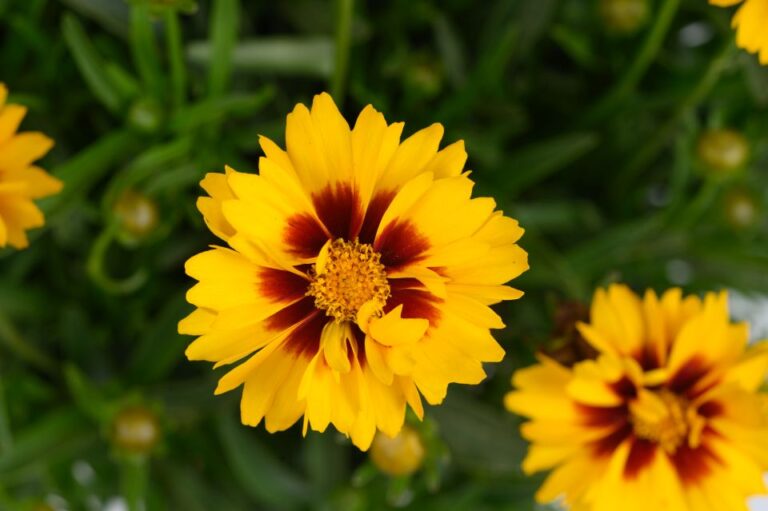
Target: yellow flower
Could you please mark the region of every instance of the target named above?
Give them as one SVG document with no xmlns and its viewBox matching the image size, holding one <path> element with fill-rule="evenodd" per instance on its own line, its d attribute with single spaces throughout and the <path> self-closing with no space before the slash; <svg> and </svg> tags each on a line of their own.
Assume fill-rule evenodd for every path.
<svg viewBox="0 0 768 511">
<path fill-rule="evenodd" d="M 761 64 L 768 65 L 768 0 L 709 0 L 711 4 L 724 7 L 732 6 L 743 3 L 734 16 L 732 23 L 737 32 L 737 42 L 738 46 L 752 53 L 758 54 Z"/>
<path fill-rule="evenodd" d="M 615 285 L 606 290 L 598 290 L 592 303 L 590 324 L 579 324 L 580 333 L 600 352 L 596 359 L 581 361 L 569 369 L 543 356 L 537 365 L 518 371 L 513 378 L 515 389 L 504 398 L 507 409 L 531 418 L 520 430 L 531 446 L 522 468 L 528 473 L 554 469 L 536 495 L 541 503 L 562 497 L 574 511 L 638 511 L 657 510 L 680 511 L 747 511 L 747 496 L 767 493 L 762 475 L 768 468 L 768 415 L 760 389 L 768 368 L 768 349 L 762 344 L 747 348 L 748 325 L 729 322 L 726 293 L 710 293 L 702 300 L 694 296 L 683 297 L 679 288 L 668 291 L 660 297 L 650 290 L 642 300 L 625 286 Z"/>
<path fill-rule="evenodd" d="M 256 426 L 264 419 L 268 431 L 285 430 L 304 415 L 304 429 L 323 431 L 331 423 L 365 451 L 378 428 L 392 438 L 402 429 L 406 402 L 420 418 L 423 414 L 421 395 L 432 405 L 443 401 L 449 383 L 477 384 L 486 377 L 481 362 L 502 360 L 504 353 L 488 330 L 505 326 L 488 305 L 521 297 L 522 293 L 504 284 L 527 269 L 527 254 L 515 244 L 523 232 L 515 221 L 502 215 L 491 198 L 471 198 L 473 183 L 463 169 L 467 157 L 462 141 L 437 151 L 444 129 L 437 123 L 400 142 L 403 123 L 386 124 L 383 115 L 368 105 L 351 130 L 328 94 L 315 96 L 311 111 L 301 103 L 288 115 L 286 132 L 287 152 L 262 136 L 263 157 L 259 163 L 259 175 L 228 170 L 223 174 L 208 174 L 201 184 L 210 195 L 197 203 L 210 229 L 228 244 L 194 256 L 186 264 L 187 273 L 199 281 L 186 296 L 198 308 L 178 325 L 181 333 L 200 336 L 186 351 L 188 359 L 216 362 L 217 366 L 240 363 L 220 380 L 217 395 L 244 385 L 241 406 L 242 423 Z"/>
<path fill-rule="evenodd" d="M 6 104 L 7 88 L 0 82 L 0 248 L 10 245 L 19 249 L 28 247 L 26 230 L 44 225 L 44 218 L 42 213 L 32 200 L 59 193 L 63 183 L 32 163 L 45 155 L 53 145 L 53 141 L 41 133 L 35 132 L 15 133 L 26 113 L 26 107 L 13 104 Z"/>
</svg>

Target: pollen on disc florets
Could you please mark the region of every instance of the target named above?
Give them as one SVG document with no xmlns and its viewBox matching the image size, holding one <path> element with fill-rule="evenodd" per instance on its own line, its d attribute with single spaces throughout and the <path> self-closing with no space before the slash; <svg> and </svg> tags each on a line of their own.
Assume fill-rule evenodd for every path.
<svg viewBox="0 0 768 511">
<path fill-rule="evenodd" d="M 666 415 L 660 420 L 650 421 L 636 414 L 632 414 L 631 421 L 635 435 L 640 438 L 654 442 L 667 452 L 673 454 L 687 440 L 693 431 L 689 419 L 689 404 L 687 400 L 667 390 L 662 390 L 657 395 L 666 407 Z"/>
<path fill-rule="evenodd" d="M 381 255 L 375 251 L 371 245 L 361 243 L 357 240 L 347 241 L 339 238 L 332 241 L 320 255 L 318 261 L 310 272 L 311 281 L 306 295 L 314 297 L 316 307 L 325 311 L 326 315 L 334 317 L 336 321 L 346 321 L 355 319 L 357 313 L 363 304 L 373 301 L 383 307 L 390 295 L 390 289 L 387 278 L 385 266 L 380 261 Z"/>
</svg>

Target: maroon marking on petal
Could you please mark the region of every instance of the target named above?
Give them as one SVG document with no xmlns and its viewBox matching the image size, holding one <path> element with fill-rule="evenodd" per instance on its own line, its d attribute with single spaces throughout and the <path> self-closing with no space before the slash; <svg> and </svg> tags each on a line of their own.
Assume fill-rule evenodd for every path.
<svg viewBox="0 0 768 511">
<path fill-rule="evenodd" d="M 259 271 L 259 292 L 268 298 L 274 301 L 293 301 L 305 295 L 309 282 L 300 276 L 290 272 L 286 271 L 269 268 L 261 268 Z"/>
<path fill-rule="evenodd" d="M 587 426 L 604 427 L 612 425 L 620 425 L 626 423 L 629 413 L 627 405 L 612 407 L 600 407 L 576 404 L 576 406 L 583 418 L 582 423 Z"/>
<path fill-rule="evenodd" d="M 631 424 L 626 420 L 623 425 L 602 439 L 595 441 L 592 445 L 593 452 L 596 457 L 604 457 L 611 456 L 618 447 L 628 438 L 632 435 L 633 431 Z"/>
<path fill-rule="evenodd" d="M 283 347 L 287 352 L 310 357 L 315 355 L 319 349 L 322 330 L 327 323 L 332 320 L 327 317 L 319 311 L 315 311 L 313 315 L 289 334 Z"/>
<path fill-rule="evenodd" d="M 318 216 L 333 237 L 351 240 L 358 236 L 363 220 L 362 204 L 360 199 L 358 190 L 348 183 L 341 183 L 334 185 L 330 185 L 318 193 L 311 195 Z"/>
<path fill-rule="evenodd" d="M 650 371 L 661 367 L 661 360 L 660 360 L 657 352 L 653 346 L 649 344 L 644 344 L 643 346 L 634 356 L 644 371 Z"/>
<path fill-rule="evenodd" d="M 657 444 L 646 439 L 634 438 L 630 450 L 626 463 L 624 471 L 624 476 L 628 479 L 635 479 L 643 469 L 648 467 L 653 461 L 657 452 Z"/>
<path fill-rule="evenodd" d="M 632 399 L 637 397 L 637 388 L 634 382 L 626 376 L 623 376 L 621 379 L 611 384 L 610 385 L 613 390 L 621 397 L 625 399 Z"/>
<path fill-rule="evenodd" d="M 721 461 L 713 451 L 712 452 L 703 440 L 697 448 L 691 448 L 687 443 L 683 443 L 670 458 L 677 471 L 680 478 L 684 485 L 694 485 L 710 474 L 715 464 L 721 463 Z"/>
<path fill-rule="evenodd" d="M 403 305 L 402 317 L 410 319 L 421 318 L 429 320 L 431 326 L 436 326 L 441 316 L 440 311 L 437 305 L 442 302 L 442 299 L 436 297 L 427 291 L 422 289 L 400 288 L 391 286 L 391 295 L 384 308 L 384 312 L 388 313 L 399 305 Z M 391 284 L 395 281 L 390 281 Z"/>
<path fill-rule="evenodd" d="M 365 367 L 367 361 L 365 347 L 365 335 L 356 324 L 352 324 L 351 328 L 354 340 L 352 341 L 356 343 L 357 354 L 357 358 L 361 368 Z M 353 361 L 354 354 L 352 350 L 348 350 L 348 355 L 350 363 L 354 362 Z"/>
<path fill-rule="evenodd" d="M 328 239 L 328 236 L 316 219 L 310 215 L 306 214 L 297 214 L 288 218 L 283 237 L 284 241 L 288 246 L 288 252 L 298 257 L 307 258 L 316 257 Z"/>
<path fill-rule="evenodd" d="M 386 226 L 374 243 L 374 249 L 381 254 L 381 261 L 387 268 L 398 268 L 410 263 L 416 262 L 423 258 L 423 254 L 431 247 L 427 238 L 419 232 L 415 226 L 409 222 L 393 221 Z"/>
<path fill-rule="evenodd" d="M 392 201 L 396 194 L 394 191 L 389 191 L 385 192 L 377 192 L 369 203 L 359 235 L 359 242 L 367 244 L 373 244 L 377 230 L 384 214 Z"/>
<path fill-rule="evenodd" d="M 314 305 L 314 301 L 312 297 L 305 297 L 305 298 L 285 308 L 266 319 L 266 327 L 271 330 L 278 331 L 284 330 L 304 320 L 317 311 Z"/>
<path fill-rule="evenodd" d="M 687 395 L 692 398 L 691 391 L 696 385 L 710 370 L 710 365 L 702 358 L 697 356 L 692 358 L 687 362 L 683 364 L 679 370 L 672 376 L 666 386 L 673 392 L 680 395 Z"/>
<path fill-rule="evenodd" d="M 712 418 L 720 415 L 724 413 L 724 406 L 720 402 L 714 401 L 708 401 L 699 406 L 698 411 L 699 415 L 705 418 Z"/>
</svg>

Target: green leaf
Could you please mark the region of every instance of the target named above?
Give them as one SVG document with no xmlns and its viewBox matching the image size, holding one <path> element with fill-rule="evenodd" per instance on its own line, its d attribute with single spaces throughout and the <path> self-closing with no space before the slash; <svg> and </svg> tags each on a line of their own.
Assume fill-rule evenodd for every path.
<svg viewBox="0 0 768 511">
<path fill-rule="evenodd" d="M 217 420 L 217 430 L 227 459 L 233 473 L 243 490 L 257 503 L 267 504 L 278 509 L 297 509 L 310 498 L 310 492 L 306 482 L 284 465 L 265 447 L 255 438 L 253 431 L 235 422 L 230 413 L 219 413 Z"/>
<path fill-rule="evenodd" d="M 89 18 L 95 21 L 114 34 L 124 38 L 128 35 L 129 15 L 128 5 L 125 2 L 119 1 L 95 0 L 59 0 L 81 15 Z"/>
<path fill-rule="evenodd" d="M 124 98 L 120 95 L 120 90 L 112 80 L 109 74 L 105 72 L 105 64 L 88 37 L 83 26 L 76 17 L 70 14 L 65 14 L 62 21 L 62 33 L 65 41 L 86 83 L 99 101 L 113 113 L 121 110 L 124 104 Z"/>
<path fill-rule="evenodd" d="M 301 75 L 328 78 L 333 71 L 334 53 L 334 45 L 330 38 L 321 36 L 301 38 L 280 37 L 246 40 L 235 46 L 232 56 L 232 64 L 235 69 L 242 72 L 263 73 L 270 73 L 286 75 Z M 213 59 L 211 43 L 200 41 L 191 43 L 187 47 L 187 56 L 192 63 L 204 66 L 210 66 Z"/>
<path fill-rule="evenodd" d="M 69 407 L 50 412 L 34 424 L 17 432 L 13 450 L 0 454 L 0 480 L 12 474 L 28 470 L 37 465 L 43 465 L 52 463 L 57 460 L 80 451 L 93 442 L 99 435 L 91 428 L 87 419 L 73 408 Z"/>
<path fill-rule="evenodd" d="M 117 163 L 132 155 L 139 143 L 138 139 L 129 130 L 111 132 L 52 171 L 52 174 L 64 182 L 64 188 L 60 194 L 41 201 L 41 208 L 47 216 L 61 208 L 72 203 L 78 198 L 84 197 L 93 186 Z"/>
<path fill-rule="evenodd" d="M 163 72 L 160 65 L 157 44 L 155 37 L 154 28 L 150 15 L 149 5 L 142 2 L 134 2 L 131 7 L 131 28 L 130 32 L 131 46 L 134 62 L 145 88 L 146 92 L 159 102 L 163 99 Z"/>
<path fill-rule="evenodd" d="M 276 89 L 271 85 L 266 85 L 253 94 L 232 94 L 220 98 L 206 99 L 179 111 L 170 121 L 170 128 L 174 131 L 181 133 L 187 133 L 202 127 L 208 124 L 220 121 L 230 116 L 243 117 L 248 117 L 256 113 L 269 103 L 274 97 Z"/>
<path fill-rule="evenodd" d="M 521 463 L 526 451 L 526 444 L 518 435 L 518 420 L 511 415 L 504 412 L 501 403 L 493 407 L 455 392 L 440 406 L 430 408 L 428 413 L 437 420 L 440 435 L 449 447 L 454 462 L 463 468 L 484 473 L 499 474 L 519 473 Z"/>
<path fill-rule="evenodd" d="M 214 0 L 210 26 L 210 35 L 212 51 L 209 69 L 209 97 L 217 97 L 222 95 L 227 89 L 230 79 L 232 70 L 233 52 L 237 41 L 240 15 L 240 5 L 239 0 Z"/>
<path fill-rule="evenodd" d="M 156 381 L 166 376 L 183 356 L 185 346 L 189 343 L 191 338 L 177 334 L 177 323 L 189 310 L 189 306 L 184 299 L 184 295 L 180 293 L 173 297 L 169 297 L 166 304 L 153 319 L 134 352 L 130 365 L 129 373 L 132 377 L 130 381 L 145 382 Z"/>
<path fill-rule="evenodd" d="M 564 169 L 598 146 L 600 138 L 594 133 L 588 132 L 579 132 L 565 135 L 560 135 L 550 139 L 534 143 L 527 146 L 510 156 L 504 165 L 508 170 L 504 178 L 503 188 L 512 195 L 517 194 L 526 188 L 543 180 Z"/>
</svg>

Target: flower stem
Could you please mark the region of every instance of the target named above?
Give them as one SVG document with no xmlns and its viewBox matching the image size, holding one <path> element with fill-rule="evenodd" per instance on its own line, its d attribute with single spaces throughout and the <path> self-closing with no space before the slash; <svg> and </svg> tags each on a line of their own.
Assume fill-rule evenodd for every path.
<svg viewBox="0 0 768 511">
<path fill-rule="evenodd" d="M 18 331 L 6 315 L 0 312 L 0 345 L 4 347 L 23 361 L 35 367 L 48 374 L 57 375 L 57 365 L 55 361 L 37 347 L 29 343 Z"/>
<path fill-rule="evenodd" d="M 147 488 L 147 461 L 143 458 L 138 458 L 130 457 L 125 459 L 121 460 L 120 468 L 121 486 L 121 492 L 129 511 L 145 511 L 146 507 L 145 497 Z"/>
<path fill-rule="evenodd" d="M 330 85 L 331 93 L 337 104 L 342 104 L 344 99 L 349 58 L 351 37 L 351 28 L 354 5 L 354 0 L 336 0 L 336 28 L 335 51 L 335 61 L 331 84 Z"/>
<path fill-rule="evenodd" d="M 638 83 L 655 59 L 664 41 L 682 0 L 665 0 L 661 5 L 660 10 L 655 17 L 655 21 L 635 59 L 618 82 L 614 86 L 598 103 L 593 106 L 585 116 L 585 124 L 591 124 L 601 121 L 619 103 L 634 90 Z"/>
<path fill-rule="evenodd" d="M 174 105 L 177 109 L 184 105 L 187 78 L 183 52 L 181 31 L 178 17 L 178 13 L 174 10 L 168 9 L 165 14 L 165 22 L 167 49 L 170 66 L 171 89 Z"/>
</svg>

